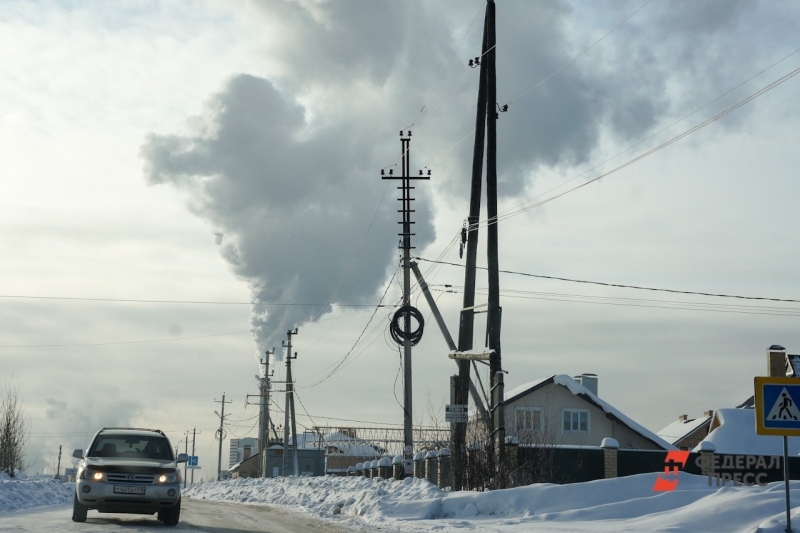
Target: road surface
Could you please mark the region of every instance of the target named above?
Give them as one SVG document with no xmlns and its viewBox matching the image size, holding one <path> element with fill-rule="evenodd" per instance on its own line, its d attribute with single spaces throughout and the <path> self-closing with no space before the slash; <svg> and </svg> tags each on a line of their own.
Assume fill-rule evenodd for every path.
<svg viewBox="0 0 800 533">
<path fill-rule="evenodd" d="M 311 518 L 270 507 L 183 499 L 180 523 L 175 527 L 166 527 L 153 516 L 114 514 L 101 514 L 96 511 L 90 511 L 86 523 L 75 523 L 71 521 L 72 506 L 47 507 L 22 511 L 0 516 L 0 532 L 29 533 L 79 533 L 138 532 L 153 533 L 159 530 L 167 532 L 260 533 L 351 533 L 356 531 L 345 526 Z"/>
</svg>

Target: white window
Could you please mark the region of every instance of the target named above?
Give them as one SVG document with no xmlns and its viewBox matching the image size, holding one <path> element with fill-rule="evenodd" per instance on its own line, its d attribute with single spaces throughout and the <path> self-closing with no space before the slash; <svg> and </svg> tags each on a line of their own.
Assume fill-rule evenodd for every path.
<svg viewBox="0 0 800 533">
<path fill-rule="evenodd" d="M 590 433 L 590 414 L 589 410 L 581 409 L 563 409 L 563 424 L 562 428 L 564 433 Z"/>
<path fill-rule="evenodd" d="M 517 431 L 542 431 L 542 409 L 538 407 L 517 407 L 515 410 L 515 427 Z"/>
</svg>

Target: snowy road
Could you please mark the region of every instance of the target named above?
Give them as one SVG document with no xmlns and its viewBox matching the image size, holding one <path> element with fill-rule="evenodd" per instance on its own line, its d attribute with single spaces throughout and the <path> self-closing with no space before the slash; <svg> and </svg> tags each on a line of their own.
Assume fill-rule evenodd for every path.
<svg viewBox="0 0 800 533">
<path fill-rule="evenodd" d="M 39 533 L 73 533 L 140 532 L 169 531 L 235 533 L 352 533 L 351 529 L 333 526 L 329 523 L 266 507 L 193 500 L 186 499 L 182 502 L 181 521 L 176 528 L 166 527 L 153 516 L 114 514 L 101 514 L 90 510 L 87 522 L 80 524 L 71 522 L 71 505 L 33 509 L 0 516 L 0 532 Z"/>
</svg>

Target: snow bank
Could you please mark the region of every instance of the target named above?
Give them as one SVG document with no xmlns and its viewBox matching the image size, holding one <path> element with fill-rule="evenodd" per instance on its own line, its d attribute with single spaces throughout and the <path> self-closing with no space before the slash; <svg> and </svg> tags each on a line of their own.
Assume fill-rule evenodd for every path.
<svg viewBox="0 0 800 533">
<path fill-rule="evenodd" d="M 186 497 L 223 501 L 284 506 L 371 530 L 381 527 L 393 530 L 421 532 L 471 530 L 513 533 L 544 531 L 600 532 L 635 531 L 731 532 L 779 531 L 785 504 L 782 482 L 763 487 L 709 487 L 707 478 L 681 473 L 677 489 L 672 492 L 653 492 L 656 473 L 570 485 L 541 484 L 490 492 L 445 492 L 424 480 L 408 479 L 402 481 L 348 477 L 242 479 L 196 485 L 185 493 Z M 800 482 L 792 483 L 792 501 L 800 503 Z"/>
<path fill-rule="evenodd" d="M 74 491 L 74 483 L 65 483 L 52 479 L 29 479 L 25 476 L 19 476 L 11 478 L 5 474 L 0 474 L 0 514 L 41 506 L 66 504 L 72 502 Z"/>
</svg>

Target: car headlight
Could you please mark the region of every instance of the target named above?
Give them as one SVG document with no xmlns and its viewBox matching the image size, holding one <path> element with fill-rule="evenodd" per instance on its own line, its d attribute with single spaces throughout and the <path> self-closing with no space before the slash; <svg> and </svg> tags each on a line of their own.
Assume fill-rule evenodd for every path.
<svg viewBox="0 0 800 533">
<path fill-rule="evenodd" d="M 95 481 L 102 481 L 104 478 L 104 473 L 102 472 L 92 470 L 87 468 L 82 471 L 79 478 Z"/>
<path fill-rule="evenodd" d="M 172 473 L 159 475 L 157 479 L 158 483 L 165 483 L 180 482 L 180 472 L 174 472 Z"/>
</svg>

